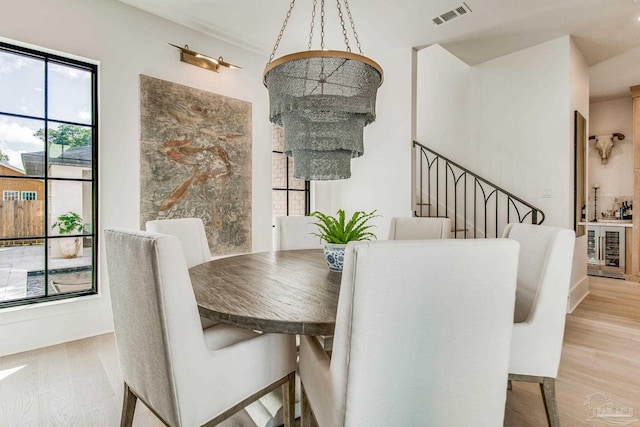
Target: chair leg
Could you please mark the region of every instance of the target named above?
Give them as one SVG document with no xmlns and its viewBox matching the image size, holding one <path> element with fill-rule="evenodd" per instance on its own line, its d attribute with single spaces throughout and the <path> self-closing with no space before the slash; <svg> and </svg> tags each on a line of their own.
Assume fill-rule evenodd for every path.
<svg viewBox="0 0 640 427">
<path fill-rule="evenodd" d="M 514 381 L 521 381 L 539 383 L 549 427 L 560 427 L 560 420 L 555 391 L 555 379 L 551 377 L 534 376 L 514 374 L 509 374 L 508 378 L 509 382 Z"/>
<path fill-rule="evenodd" d="M 295 427 L 295 372 L 293 372 L 288 375 L 287 381 L 282 385 L 283 405 L 283 409 L 284 427 Z"/>
<path fill-rule="evenodd" d="M 317 423 L 312 413 L 311 407 L 303 385 L 301 383 L 301 420 L 300 427 L 317 427 Z"/>
<path fill-rule="evenodd" d="M 133 393 L 125 381 L 124 386 L 124 393 L 121 420 L 120 427 L 131 427 L 133 422 L 134 413 L 137 400 L 137 396 Z"/>
<path fill-rule="evenodd" d="M 560 420 L 555 391 L 555 379 L 548 377 L 544 377 L 542 382 L 540 383 L 540 387 L 547 417 L 548 423 L 550 427 L 560 427 Z"/>
<path fill-rule="evenodd" d="M 305 390 L 303 385 L 301 383 L 301 420 L 300 427 L 310 427 L 309 416 L 310 418 L 310 409 L 309 404 Z"/>
</svg>

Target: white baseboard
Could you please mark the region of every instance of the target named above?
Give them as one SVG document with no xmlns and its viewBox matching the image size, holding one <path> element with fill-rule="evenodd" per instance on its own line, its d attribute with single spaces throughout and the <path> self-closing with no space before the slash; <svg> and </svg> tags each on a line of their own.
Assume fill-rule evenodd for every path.
<svg viewBox="0 0 640 427">
<path fill-rule="evenodd" d="M 103 296 L 97 295 L 49 302 L 27 306 L 12 307 L 0 311 L 0 357 L 12 354 L 64 343 L 113 331 L 113 322 L 110 308 Z"/>
<path fill-rule="evenodd" d="M 589 293 L 589 280 L 587 275 L 581 281 L 576 284 L 571 288 L 569 293 L 567 309 L 567 313 L 572 313 L 573 311 L 582 301 Z"/>
</svg>

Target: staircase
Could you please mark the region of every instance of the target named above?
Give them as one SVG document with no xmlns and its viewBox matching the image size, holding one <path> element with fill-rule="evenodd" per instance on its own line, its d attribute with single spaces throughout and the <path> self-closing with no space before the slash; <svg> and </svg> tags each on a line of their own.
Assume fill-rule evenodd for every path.
<svg viewBox="0 0 640 427">
<path fill-rule="evenodd" d="M 448 217 L 452 219 L 455 238 L 491 238 L 500 237 L 506 225 L 511 222 L 541 224 L 545 217 L 544 213 L 538 208 L 419 143 L 414 140 L 413 145 L 415 151 L 416 167 L 415 194 L 416 192 L 415 217 Z"/>
</svg>

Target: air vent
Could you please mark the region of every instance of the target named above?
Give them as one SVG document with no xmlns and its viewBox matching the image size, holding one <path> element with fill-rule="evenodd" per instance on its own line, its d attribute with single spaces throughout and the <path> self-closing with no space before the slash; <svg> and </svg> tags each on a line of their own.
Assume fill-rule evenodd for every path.
<svg viewBox="0 0 640 427">
<path fill-rule="evenodd" d="M 445 21 L 445 22 L 455 18 L 459 15 L 455 12 L 456 11 L 451 10 L 439 16 Z"/>
<path fill-rule="evenodd" d="M 467 4 L 463 2 L 461 5 L 436 17 L 432 19 L 433 23 L 437 25 L 440 25 L 453 19 L 465 14 L 473 12 L 472 11 Z"/>
</svg>

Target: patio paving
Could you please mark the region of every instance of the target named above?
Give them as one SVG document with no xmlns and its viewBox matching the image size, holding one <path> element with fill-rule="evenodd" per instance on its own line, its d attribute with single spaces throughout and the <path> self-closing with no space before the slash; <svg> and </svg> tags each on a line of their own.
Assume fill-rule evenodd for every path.
<svg viewBox="0 0 640 427">
<path fill-rule="evenodd" d="M 4 301 L 25 298 L 27 295 L 27 287 L 28 273 L 33 272 L 42 271 L 44 267 L 44 249 L 43 245 L 31 245 L 26 246 L 0 247 L 0 301 Z M 69 259 L 63 258 L 49 258 L 49 270 L 65 269 L 91 266 L 90 248 L 84 249 L 84 255 Z"/>
</svg>

